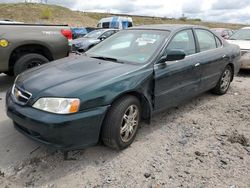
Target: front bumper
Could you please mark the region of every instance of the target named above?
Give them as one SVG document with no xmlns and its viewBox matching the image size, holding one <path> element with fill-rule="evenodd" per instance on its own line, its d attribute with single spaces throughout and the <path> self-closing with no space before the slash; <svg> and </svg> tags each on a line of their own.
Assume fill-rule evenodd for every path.
<svg viewBox="0 0 250 188">
<path fill-rule="evenodd" d="M 28 106 L 21 106 L 13 102 L 12 98 L 8 91 L 6 98 L 6 105 L 7 115 L 13 120 L 15 128 L 22 133 L 30 138 L 53 148 L 65 150 L 81 149 L 91 145 L 95 145 L 99 140 L 99 136 L 103 119 L 109 106 L 100 107 L 70 115 L 60 115 L 44 112 L 33 108 Z"/>
<path fill-rule="evenodd" d="M 250 69 L 250 51 L 242 51 L 242 55 L 239 61 L 241 65 L 241 69 Z"/>
</svg>

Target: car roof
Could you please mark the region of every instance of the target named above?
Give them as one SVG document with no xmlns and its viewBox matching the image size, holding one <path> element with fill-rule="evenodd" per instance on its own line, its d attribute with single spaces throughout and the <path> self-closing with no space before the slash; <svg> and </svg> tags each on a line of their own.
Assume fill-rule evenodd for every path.
<svg viewBox="0 0 250 188">
<path fill-rule="evenodd" d="M 196 28 L 198 28 L 209 29 L 206 27 L 196 25 L 192 25 L 176 24 L 155 24 L 153 25 L 147 25 L 137 26 L 129 28 L 130 29 L 141 29 L 158 30 L 175 31 L 183 29 Z"/>
</svg>

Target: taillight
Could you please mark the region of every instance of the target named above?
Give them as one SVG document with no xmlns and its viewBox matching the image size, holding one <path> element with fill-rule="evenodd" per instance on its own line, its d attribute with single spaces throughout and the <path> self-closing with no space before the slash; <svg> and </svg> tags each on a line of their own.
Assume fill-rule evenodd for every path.
<svg viewBox="0 0 250 188">
<path fill-rule="evenodd" d="M 72 31 L 68 29 L 62 29 L 61 32 L 68 40 L 72 40 Z"/>
</svg>

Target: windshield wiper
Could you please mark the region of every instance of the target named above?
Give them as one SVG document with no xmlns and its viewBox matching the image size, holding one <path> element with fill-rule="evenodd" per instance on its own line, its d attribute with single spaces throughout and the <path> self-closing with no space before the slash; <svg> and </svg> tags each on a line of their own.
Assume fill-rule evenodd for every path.
<svg viewBox="0 0 250 188">
<path fill-rule="evenodd" d="M 118 63 L 125 63 L 115 58 L 100 56 L 91 56 L 91 58 L 102 59 L 100 60 L 110 61 Z"/>
</svg>

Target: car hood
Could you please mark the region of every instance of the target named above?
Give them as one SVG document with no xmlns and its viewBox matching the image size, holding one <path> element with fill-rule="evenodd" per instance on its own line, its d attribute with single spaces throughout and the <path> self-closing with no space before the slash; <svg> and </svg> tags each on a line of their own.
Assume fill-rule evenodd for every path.
<svg viewBox="0 0 250 188">
<path fill-rule="evenodd" d="M 91 89 L 96 88 L 110 81 L 134 71 L 135 71 L 141 67 L 137 65 L 128 64 L 124 64 L 101 60 L 88 57 L 84 56 L 74 56 L 55 61 L 37 68 L 31 69 L 23 73 L 17 78 L 16 85 L 31 93 L 34 98 L 45 96 L 70 97 L 76 97 L 78 92 L 84 88 L 86 92 Z"/>
<path fill-rule="evenodd" d="M 244 40 L 227 40 L 229 43 L 237 45 L 242 49 L 250 49 L 250 41 Z"/>
</svg>

